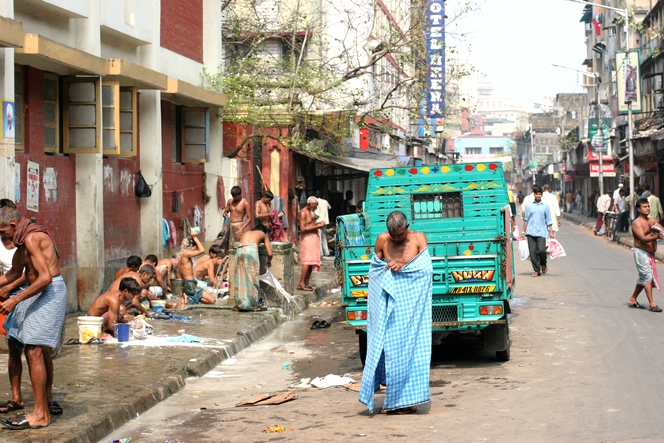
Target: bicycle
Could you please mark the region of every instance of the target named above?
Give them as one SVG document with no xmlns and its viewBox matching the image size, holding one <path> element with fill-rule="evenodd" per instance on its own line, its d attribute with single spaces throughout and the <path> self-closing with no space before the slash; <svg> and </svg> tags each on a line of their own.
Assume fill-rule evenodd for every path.
<svg viewBox="0 0 664 443">
<path fill-rule="evenodd" d="M 612 211 L 608 211 L 605 213 L 606 233 L 607 237 L 612 241 L 617 241 L 618 237 L 616 234 L 618 225 L 619 217 L 620 219 L 620 214 Z"/>
</svg>

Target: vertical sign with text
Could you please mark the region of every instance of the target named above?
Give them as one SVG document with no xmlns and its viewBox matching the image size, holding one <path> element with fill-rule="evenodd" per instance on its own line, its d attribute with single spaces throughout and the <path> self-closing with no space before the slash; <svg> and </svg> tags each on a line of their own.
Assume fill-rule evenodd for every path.
<svg viewBox="0 0 664 443">
<path fill-rule="evenodd" d="M 40 165 L 34 162 L 28 161 L 27 166 L 27 187 L 26 206 L 27 210 L 37 212 L 39 211 L 39 197 L 40 171 Z"/>
<path fill-rule="evenodd" d="M 445 94 L 445 23 L 444 0 L 429 0 L 426 4 L 426 19 L 427 25 L 425 30 L 426 38 L 427 64 L 428 71 L 427 76 L 426 106 L 427 117 L 432 118 L 440 118 L 444 117 L 445 104 L 444 98 Z"/>
</svg>

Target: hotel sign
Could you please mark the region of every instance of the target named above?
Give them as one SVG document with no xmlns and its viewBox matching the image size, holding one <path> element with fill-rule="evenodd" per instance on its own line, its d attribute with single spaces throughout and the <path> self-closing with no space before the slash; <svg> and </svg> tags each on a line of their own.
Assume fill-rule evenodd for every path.
<svg viewBox="0 0 664 443">
<path fill-rule="evenodd" d="M 427 106 L 426 110 L 428 118 L 440 118 L 444 117 L 445 102 L 444 103 L 445 89 L 445 25 L 444 0 L 430 0 L 427 2 L 426 15 L 427 27 L 425 32 L 426 36 L 427 65 L 428 69 L 427 80 L 426 102 Z"/>
</svg>

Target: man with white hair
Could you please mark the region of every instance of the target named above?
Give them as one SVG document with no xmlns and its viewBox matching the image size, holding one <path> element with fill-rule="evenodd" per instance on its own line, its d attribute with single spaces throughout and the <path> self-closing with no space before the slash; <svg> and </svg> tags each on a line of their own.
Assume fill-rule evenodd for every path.
<svg viewBox="0 0 664 443">
<path fill-rule="evenodd" d="M 297 289 L 307 291 L 313 291 L 314 287 L 309 284 L 310 277 L 313 270 L 319 270 L 321 265 L 320 250 L 320 243 L 319 230 L 326 224 L 322 221 L 316 223 L 313 218 L 312 213 L 318 206 L 318 201 L 316 197 L 310 196 L 307 200 L 307 205 L 298 213 L 298 218 L 300 233 L 300 259 L 302 266 L 301 277 Z"/>
</svg>

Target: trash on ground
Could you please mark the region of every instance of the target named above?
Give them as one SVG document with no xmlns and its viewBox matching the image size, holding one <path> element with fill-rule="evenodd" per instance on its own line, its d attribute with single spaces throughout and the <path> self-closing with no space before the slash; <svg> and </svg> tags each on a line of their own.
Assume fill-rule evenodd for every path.
<svg viewBox="0 0 664 443">
<path fill-rule="evenodd" d="M 317 377 L 310 382 L 311 386 L 319 388 L 339 387 L 356 382 L 355 380 L 349 377 L 345 376 L 341 376 L 333 374 L 328 374 L 323 378 Z"/>
<path fill-rule="evenodd" d="M 290 364 L 286 363 L 285 362 L 282 366 L 282 369 L 287 370 L 292 370 L 292 366 Z"/>
<path fill-rule="evenodd" d="M 294 388 L 307 388 L 311 387 L 310 382 L 311 382 L 311 378 L 302 378 L 298 384 L 293 384 L 289 387 Z"/>
<path fill-rule="evenodd" d="M 272 425 L 273 426 L 269 426 L 265 429 L 265 433 L 270 433 L 281 432 L 285 431 L 285 428 L 280 426 Z"/>
<path fill-rule="evenodd" d="M 175 342 L 194 343 L 201 342 L 201 338 L 193 335 L 183 333 L 179 336 L 168 339 L 168 342 Z"/>
<path fill-rule="evenodd" d="M 321 301 L 319 302 L 314 303 L 310 306 L 321 307 L 338 307 L 342 305 L 341 301 L 330 302 L 328 301 Z"/>
<path fill-rule="evenodd" d="M 298 394 L 293 392 L 288 391 L 283 393 L 273 394 L 265 394 L 254 397 L 237 404 L 236 407 L 253 406 L 278 405 L 298 398 Z"/>
</svg>

